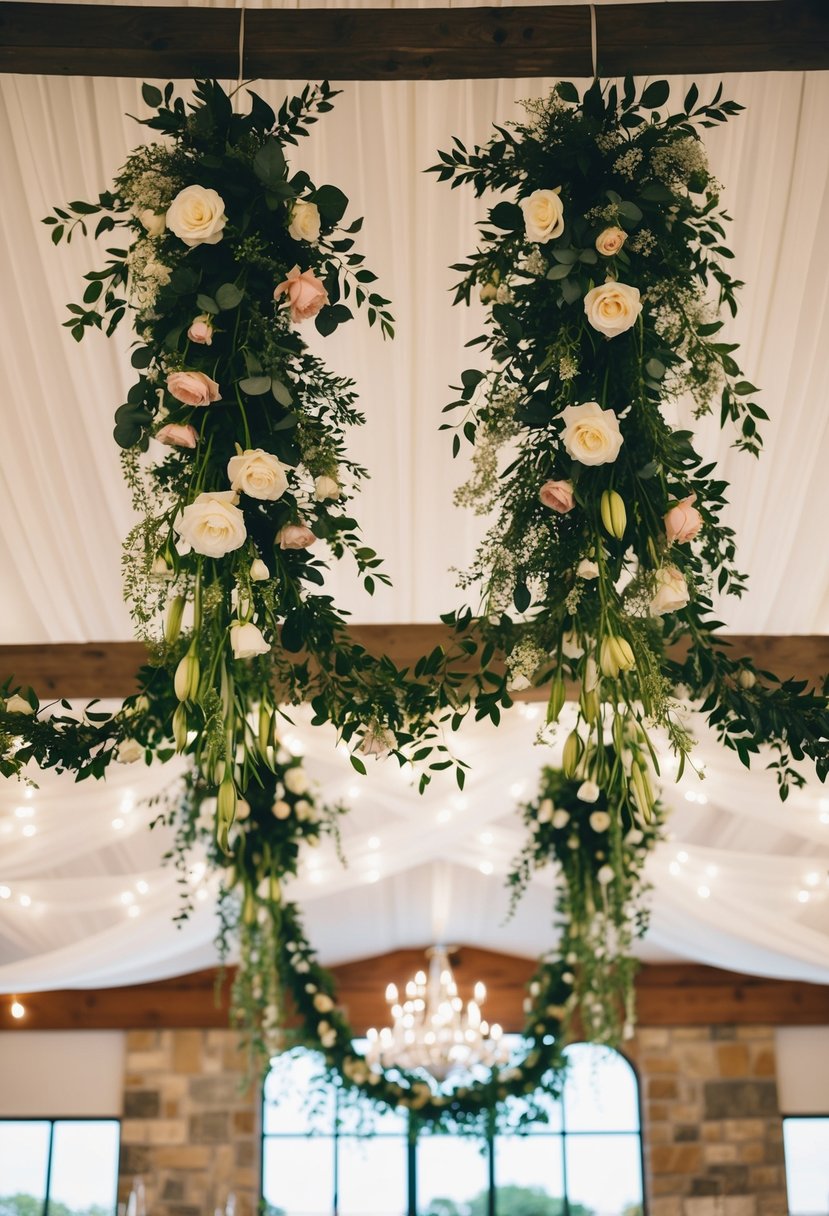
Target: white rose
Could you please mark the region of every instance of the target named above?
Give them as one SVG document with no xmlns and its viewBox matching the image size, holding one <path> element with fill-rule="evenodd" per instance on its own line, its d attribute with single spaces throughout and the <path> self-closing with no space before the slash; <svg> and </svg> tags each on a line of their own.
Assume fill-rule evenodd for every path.
<svg viewBox="0 0 829 1216">
<path fill-rule="evenodd" d="M 659 616 L 680 610 L 688 603 L 690 598 L 686 581 L 681 572 L 674 565 L 665 565 L 655 573 L 655 592 L 650 604 L 650 611 L 652 616 Z"/>
<path fill-rule="evenodd" d="M 571 458 L 585 465 L 597 465 L 616 461 L 623 439 L 617 418 L 613 410 L 603 410 L 599 404 L 591 401 L 579 405 L 565 407 L 560 415 L 564 423 L 562 438 L 565 447 Z"/>
<path fill-rule="evenodd" d="M 519 672 L 512 675 L 508 678 L 507 685 L 508 690 L 518 692 L 523 691 L 531 687 L 531 682 L 529 678 L 522 673 Z"/>
<path fill-rule="evenodd" d="M 600 884 L 604 886 L 612 882 L 615 877 L 615 871 L 611 865 L 606 864 L 601 867 L 597 874 L 597 878 Z"/>
<path fill-rule="evenodd" d="M 590 814 L 589 820 L 590 826 L 595 832 L 600 833 L 607 831 L 610 826 L 611 820 L 610 815 L 604 811 L 596 811 Z"/>
<path fill-rule="evenodd" d="M 537 819 L 539 823 L 551 822 L 554 812 L 554 805 L 551 798 L 544 798 L 541 802 L 538 808 Z"/>
<path fill-rule="evenodd" d="M 582 783 L 577 792 L 578 800 L 588 803 L 592 803 L 596 802 L 601 792 L 599 786 L 592 781 L 588 780 Z"/>
<path fill-rule="evenodd" d="M 317 1012 L 324 1014 L 332 1011 L 334 1007 L 334 1002 L 328 994 L 318 992 L 313 999 L 313 1003 Z"/>
<path fill-rule="evenodd" d="M 640 292 L 637 288 L 615 281 L 610 281 L 595 287 L 585 294 L 584 309 L 589 324 L 607 338 L 612 338 L 630 329 L 635 323 L 641 312 Z"/>
<path fill-rule="evenodd" d="M 281 497 L 289 486 L 285 468 L 277 458 L 261 449 L 248 449 L 233 457 L 228 461 L 227 472 L 233 491 L 242 492 L 255 499 L 274 501 Z"/>
<path fill-rule="evenodd" d="M 339 499 L 342 488 L 338 481 L 334 477 L 323 475 L 316 478 L 314 497 L 316 501 L 320 502 L 328 500 L 335 500 Z"/>
<path fill-rule="evenodd" d="M 234 816 L 236 820 L 241 821 L 249 819 L 251 811 L 250 805 L 245 799 L 239 798 L 237 801 Z M 266 878 L 261 885 L 265 885 L 265 893 L 267 893 L 268 885 L 268 881 Z"/>
<path fill-rule="evenodd" d="M 27 715 L 33 715 L 35 711 L 26 699 L 18 694 L 14 694 L 7 699 L 5 706 L 5 712 Z"/>
<path fill-rule="evenodd" d="M 290 805 L 284 799 L 279 799 L 273 803 L 272 812 L 275 817 L 280 820 L 284 820 L 290 817 L 291 811 Z"/>
<path fill-rule="evenodd" d="M 552 825 L 555 829 L 560 830 L 567 826 L 570 818 L 569 813 L 565 810 L 561 809 L 555 811 L 552 817 Z"/>
<path fill-rule="evenodd" d="M 320 214 L 316 203 L 298 199 L 293 203 L 290 214 L 289 234 L 294 240 L 315 243 L 320 237 Z"/>
<path fill-rule="evenodd" d="M 203 244 L 215 244 L 222 240 L 224 228 L 227 222 L 224 201 L 216 191 L 195 184 L 185 188 L 175 197 L 166 213 L 166 226 L 187 245 L 193 247 Z"/>
<path fill-rule="evenodd" d="M 241 547 L 247 536 L 243 513 L 236 505 L 238 497 L 234 490 L 217 492 L 207 492 L 199 494 L 194 502 L 185 507 L 174 523 L 175 530 L 198 553 L 212 557 L 220 557 Z"/>
<path fill-rule="evenodd" d="M 599 577 L 599 567 L 597 563 L 589 559 L 584 558 L 580 562 L 576 571 L 577 576 L 586 580 L 591 580 Z"/>
<path fill-rule="evenodd" d="M 145 209 L 141 210 L 134 210 L 133 213 L 145 229 L 149 237 L 156 238 L 162 235 L 166 229 L 166 220 L 164 214 L 155 212 L 150 209 Z"/>
<path fill-rule="evenodd" d="M 285 772 L 283 780 L 286 788 L 292 793 L 296 795 L 302 795 L 306 793 L 309 787 L 309 783 L 308 778 L 303 768 L 297 766 L 289 769 Z"/>
<path fill-rule="evenodd" d="M 245 623 L 237 621 L 231 625 L 230 638 L 234 659 L 246 659 L 270 652 L 270 646 L 264 638 L 260 629 L 252 622 Z"/>
<path fill-rule="evenodd" d="M 521 200 L 520 204 L 524 217 L 526 239 L 538 243 L 545 243 L 561 235 L 564 231 L 563 204 L 560 197 L 561 186 L 554 189 L 535 190 L 528 198 Z"/>
<path fill-rule="evenodd" d="M 118 763 L 125 764 L 134 763 L 143 757 L 144 753 L 144 748 L 135 738 L 127 738 L 118 745 L 115 758 Z"/>
<path fill-rule="evenodd" d="M 306 821 L 310 818 L 313 809 L 311 804 L 307 799 L 301 798 L 295 804 L 294 810 L 298 819 L 302 821 Z"/>
<path fill-rule="evenodd" d="M 607 257 L 611 257 L 618 253 L 627 238 L 627 233 L 618 226 L 610 226 L 602 231 L 596 238 L 595 247 L 600 254 Z"/>
</svg>

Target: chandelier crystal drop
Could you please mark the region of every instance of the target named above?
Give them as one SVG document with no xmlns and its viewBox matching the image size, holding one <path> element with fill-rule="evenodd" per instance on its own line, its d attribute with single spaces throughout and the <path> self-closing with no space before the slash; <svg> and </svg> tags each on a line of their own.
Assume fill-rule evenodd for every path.
<svg viewBox="0 0 829 1216">
<path fill-rule="evenodd" d="M 430 960 L 428 975 L 422 969 L 406 984 L 404 1001 L 400 1001 L 397 986 L 390 982 L 385 993 L 393 1024 L 379 1030 L 369 1028 L 366 1060 L 372 1068 L 398 1068 L 405 1071 L 426 1070 L 437 1082 L 443 1082 L 453 1072 L 489 1069 L 506 1061 L 507 1051 L 498 1023 L 490 1024 L 482 1017 L 481 1008 L 486 998 L 485 985 L 479 981 L 475 983 L 472 998 L 465 1005 L 459 994 L 449 960 L 450 948 L 435 945 L 426 952 Z"/>
</svg>

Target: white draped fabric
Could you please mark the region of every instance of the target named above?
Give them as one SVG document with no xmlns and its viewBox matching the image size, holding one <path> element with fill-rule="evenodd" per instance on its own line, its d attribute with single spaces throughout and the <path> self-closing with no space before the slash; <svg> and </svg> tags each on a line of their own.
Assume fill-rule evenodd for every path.
<svg viewBox="0 0 829 1216">
<path fill-rule="evenodd" d="M 111 343 L 93 334 L 78 346 L 60 324 L 97 252 L 79 236 L 56 251 L 41 220 L 55 203 L 97 195 L 145 131 L 123 115 L 143 112 L 137 81 L 2 76 L 0 80 L 0 139 L 4 180 L 0 230 L 2 437 L 0 448 L 0 620 L 3 643 L 126 639 L 132 631 L 120 594 L 120 543 L 132 520 L 111 434 L 111 417 L 130 383 L 126 333 Z M 466 469 L 437 428 L 448 389 L 473 356 L 462 347 L 481 328 L 481 310 L 451 309 L 449 265 L 474 246 L 479 206 L 468 191 L 451 191 L 422 172 L 456 132 L 467 144 L 486 139 L 490 123 L 515 116 L 517 99 L 542 94 L 552 81 L 346 84 L 336 106 L 293 157 L 316 179 L 340 184 L 367 222 L 359 242 L 394 305 L 399 337 L 389 345 L 359 319 L 319 346 L 333 367 L 357 379 L 369 425 L 353 437 L 353 454 L 373 472 L 356 509 L 367 539 L 384 555 L 395 586 L 368 599 L 346 568 L 332 572 L 331 588 L 358 621 L 431 621 L 460 601 L 452 571 L 469 563 L 481 524 L 453 506 L 452 496 Z M 824 523 L 829 515 L 829 387 L 826 234 L 829 230 L 828 73 L 727 77 L 724 91 L 747 105 L 746 113 L 706 139 L 731 214 L 737 274 L 746 281 L 741 316 L 728 330 L 771 418 L 760 462 L 735 452 L 712 419 L 693 424 L 705 451 L 717 455 L 732 485 L 730 514 L 751 588 L 744 600 L 721 605 L 721 619 L 739 632 L 829 632 L 829 580 Z M 516 710 L 496 733 L 486 725 L 465 732 L 458 745 L 474 767 L 464 796 L 439 783 L 421 800 L 390 765 L 380 765 L 360 784 L 325 730 L 296 729 L 325 798 L 348 794 L 356 809 L 344 827 L 350 866 L 342 872 L 327 845 L 306 860 L 295 888 L 325 961 L 342 960 L 441 937 L 532 955 L 551 945 L 551 877 L 541 875 L 508 925 L 501 879 L 521 840 L 514 801 L 535 788 L 539 768 L 557 753 L 531 746 L 537 723 Z M 159 865 L 166 835 L 141 830 L 152 813 L 141 802 L 174 774 L 130 768 L 100 786 L 47 779 L 30 801 L 16 785 L 0 789 L 0 991 L 126 983 L 173 974 L 212 961 L 214 925 L 208 897 L 181 931 L 169 923 L 176 904 L 175 874 Z M 645 957 L 694 959 L 747 971 L 829 982 L 829 805 L 813 785 L 782 807 L 762 766 L 748 775 L 706 737 L 700 748 L 708 769 L 703 803 L 684 799 L 697 786 L 667 787 L 674 837 L 653 860 L 654 915 Z M 293 85 L 255 85 L 272 102 Z M 700 80 L 703 98 L 718 80 Z"/>
</svg>

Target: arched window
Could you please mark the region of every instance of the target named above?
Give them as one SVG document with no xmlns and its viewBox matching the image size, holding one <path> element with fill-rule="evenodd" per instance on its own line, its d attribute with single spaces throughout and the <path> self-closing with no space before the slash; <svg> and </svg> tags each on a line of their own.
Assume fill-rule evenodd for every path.
<svg viewBox="0 0 829 1216">
<path fill-rule="evenodd" d="M 263 1193 L 267 1216 L 436 1216 L 641 1216 L 644 1206 L 638 1083 L 633 1067 L 619 1053 L 590 1044 L 574 1044 L 567 1049 L 570 1065 L 561 1101 L 550 1104 L 549 1121 L 521 1134 L 500 1134 L 490 1140 L 459 1136 L 422 1134 L 411 1144 L 406 1111 L 371 1117 L 369 1128 L 355 1109 L 339 1106 L 336 1088 L 328 1086 L 310 1110 L 306 1095 L 320 1090 L 312 1079 L 320 1074 L 319 1058 L 303 1050 L 277 1057 L 265 1082 L 263 1122 Z"/>
</svg>

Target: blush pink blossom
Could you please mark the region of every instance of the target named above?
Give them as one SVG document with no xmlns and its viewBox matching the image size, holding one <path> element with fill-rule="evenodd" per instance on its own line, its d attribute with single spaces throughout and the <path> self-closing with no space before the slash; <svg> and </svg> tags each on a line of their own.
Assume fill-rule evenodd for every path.
<svg viewBox="0 0 829 1216">
<path fill-rule="evenodd" d="M 195 318 L 188 329 L 187 334 L 188 339 L 196 344 L 211 345 L 213 337 L 214 330 L 208 316 L 202 315 Z"/>
<path fill-rule="evenodd" d="M 167 378 L 167 388 L 171 395 L 179 401 L 190 406 L 206 406 L 220 399 L 221 394 L 219 386 L 216 382 L 204 373 L 195 371 L 172 372 Z"/>
<path fill-rule="evenodd" d="M 316 538 L 312 531 L 305 524 L 287 524 L 277 533 L 277 539 L 282 550 L 291 549 L 303 549 L 309 547 L 315 542 Z"/>
<path fill-rule="evenodd" d="M 275 288 L 274 299 L 278 301 L 283 295 L 287 295 L 291 312 L 291 320 L 295 323 L 315 317 L 329 301 L 323 282 L 315 276 L 311 269 L 301 272 L 296 265 L 288 274 L 287 278 Z"/>
<path fill-rule="evenodd" d="M 669 543 L 684 543 L 695 538 L 702 527 L 702 519 L 700 513 L 693 505 L 696 496 L 692 494 L 672 507 L 666 514 L 664 520 L 667 539 Z"/>
<path fill-rule="evenodd" d="M 549 480 L 540 488 L 539 497 L 543 505 L 558 513 L 564 514 L 572 510 L 575 505 L 572 481 L 563 481 Z"/>
<path fill-rule="evenodd" d="M 164 445 L 187 448 L 195 448 L 198 442 L 198 433 L 192 425 L 170 424 L 163 425 L 156 434 L 155 438 Z"/>
</svg>

